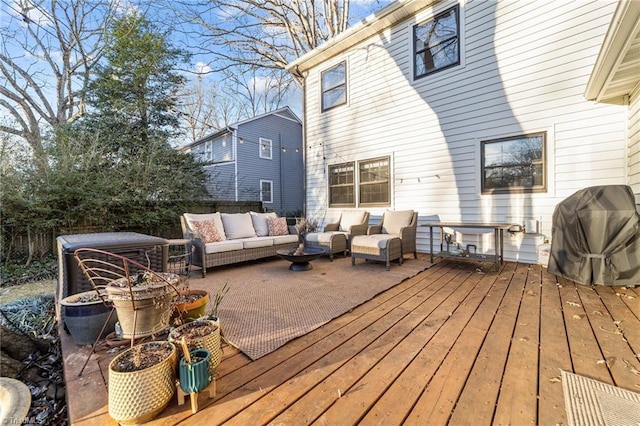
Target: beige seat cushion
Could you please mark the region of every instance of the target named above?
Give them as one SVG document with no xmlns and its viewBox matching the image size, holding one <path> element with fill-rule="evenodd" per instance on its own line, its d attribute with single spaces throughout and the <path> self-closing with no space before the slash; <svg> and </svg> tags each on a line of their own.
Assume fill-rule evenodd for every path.
<svg viewBox="0 0 640 426">
<path fill-rule="evenodd" d="M 351 226 L 356 225 L 362 224 L 363 220 L 364 220 L 365 212 L 361 211 L 347 211 L 343 212 L 340 219 L 339 230 L 348 232 Z"/>
<path fill-rule="evenodd" d="M 405 227 L 410 225 L 414 212 L 413 210 L 395 211 L 390 210 L 385 212 L 382 225 L 382 233 L 390 234 L 399 235 L 401 228 Z"/>
<path fill-rule="evenodd" d="M 220 253 L 237 250 L 243 250 L 243 242 L 238 240 L 226 240 L 224 241 L 205 244 L 205 253 L 207 254 L 216 253 Z"/>
<path fill-rule="evenodd" d="M 357 252 L 359 247 L 366 248 L 371 248 L 386 249 L 388 245 L 390 240 L 398 237 L 394 235 L 380 234 L 372 234 L 374 235 L 361 236 L 357 236 L 353 238 L 352 245 L 352 252 Z"/>
</svg>

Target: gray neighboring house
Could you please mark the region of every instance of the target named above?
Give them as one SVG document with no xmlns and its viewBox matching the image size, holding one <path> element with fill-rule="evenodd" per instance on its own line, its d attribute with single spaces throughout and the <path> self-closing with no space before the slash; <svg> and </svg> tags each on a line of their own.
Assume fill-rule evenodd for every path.
<svg viewBox="0 0 640 426">
<path fill-rule="evenodd" d="M 302 122 L 287 106 L 231 125 L 182 148 L 186 152 L 191 152 L 205 163 L 204 167 L 208 175 L 207 187 L 212 197 L 217 200 L 236 201 L 262 201 L 264 210 L 274 211 L 281 215 L 291 214 L 302 211 L 304 195 L 303 153 L 302 140 Z"/>
</svg>

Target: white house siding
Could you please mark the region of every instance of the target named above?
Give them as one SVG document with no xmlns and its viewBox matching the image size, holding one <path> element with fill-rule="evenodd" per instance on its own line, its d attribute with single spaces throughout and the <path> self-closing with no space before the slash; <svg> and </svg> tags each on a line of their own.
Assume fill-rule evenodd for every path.
<svg viewBox="0 0 640 426">
<path fill-rule="evenodd" d="M 462 65 L 413 81 L 412 26 L 455 4 L 449 0 L 427 9 L 309 70 L 306 80 L 307 206 L 308 216 L 329 221 L 336 219 L 341 210 L 327 208 L 327 165 L 390 155 L 392 163 L 392 209 L 413 209 L 419 212 L 420 220 L 511 221 L 522 224 L 525 219 L 539 220 L 540 234 L 507 236 L 505 258 L 533 263 L 536 258 L 536 246 L 551 235 L 551 217 L 556 204 L 577 190 L 587 186 L 626 183 L 627 108 L 619 105 L 600 104 L 584 100 L 583 92 L 615 7 L 615 2 L 504 1 L 496 2 L 480 0 L 461 3 Z M 480 140 L 547 130 L 547 160 L 549 187 L 545 194 L 480 195 Z M 320 72 L 343 60 L 347 60 L 348 104 L 322 113 L 320 103 Z M 490 237 L 464 236 L 464 242 L 480 242 L 484 251 L 493 251 Z M 419 251 L 428 253 L 428 230 L 419 229 Z M 371 209 L 373 224 L 379 219 L 385 208 Z M 640 176 L 636 136 L 635 179 Z"/>
<path fill-rule="evenodd" d="M 629 172 L 628 181 L 636 196 L 636 204 L 640 205 L 640 86 L 630 99 L 629 116 L 629 127 L 628 131 L 629 147 L 629 153 L 628 166 Z"/>
</svg>

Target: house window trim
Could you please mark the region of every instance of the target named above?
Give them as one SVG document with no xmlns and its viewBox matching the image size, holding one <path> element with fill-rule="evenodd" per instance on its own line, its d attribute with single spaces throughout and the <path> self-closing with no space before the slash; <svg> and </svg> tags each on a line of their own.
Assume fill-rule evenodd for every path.
<svg viewBox="0 0 640 426">
<path fill-rule="evenodd" d="M 328 67 L 320 72 L 319 86 L 320 94 L 321 112 L 329 111 L 340 106 L 347 105 L 349 100 L 348 91 L 348 83 L 349 71 L 348 64 L 346 58 Z M 343 85 L 344 85 L 345 98 L 344 102 L 341 102 L 325 108 L 324 96 L 325 90 L 323 90 L 323 75 L 327 72 L 341 65 L 344 65 L 345 71 L 345 77 Z M 330 88 L 333 89 L 341 85 L 337 85 Z"/>
<path fill-rule="evenodd" d="M 391 154 L 380 156 L 349 161 L 344 161 L 339 163 L 327 164 L 327 208 L 360 208 L 383 207 L 391 207 L 393 196 L 393 170 L 392 165 L 393 163 Z M 361 190 L 360 173 L 360 164 L 365 163 L 378 161 L 387 160 L 388 164 L 389 174 L 387 183 L 388 187 L 388 202 L 384 203 L 364 203 L 360 201 Z M 352 165 L 354 174 L 353 179 L 353 203 L 331 204 L 331 168 L 342 165 Z"/>
<path fill-rule="evenodd" d="M 355 207 L 357 198 L 356 193 L 356 172 L 357 162 L 353 161 L 344 161 L 339 163 L 329 164 L 327 166 L 327 203 L 330 208 L 336 208 Z M 352 203 L 331 204 L 331 168 L 333 167 L 342 166 L 345 165 L 351 165 L 353 169 L 354 176 L 353 177 L 353 182 L 352 182 L 354 198 Z"/>
<path fill-rule="evenodd" d="M 263 159 L 269 159 L 269 160 L 273 159 L 273 142 L 271 139 L 260 137 L 259 140 L 259 157 Z M 263 151 L 262 148 L 264 143 L 268 143 L 269 149 L 269 155 L 267 156 L 263 155 Z"/>
<path fill-rule="evenodd" d="M 274 189 L 273 180 L 265 179 L 260 179 L 259 183 L 260 193 L 260 201 L 264 204 L 273 204 L 274 195 L 273 192 Z M 263 183 L 269 183 L 271 188 L 270 195 L 271 193 L 271 198 L 268 202 L 263 199 Z"/>
<path fill-rule="evenodd" d="M 357 170 L 357 199 L 357 207 L 387 207 L 391 205 L 391 156 L 379 156 L 381 157 L 370 158 L 356 161 L 358 167 Z M 360 168 L 361 164 L 366 163 L 376 162 L 382 160 L 386 160 L 388 169 L 387 187 L 388 191 L 388 201 L 386 202 L 365 203 L 361 201 L 362 190 L 361 189 L 362 183 L 360 177 Z"/>
<path fill-rule="evenodd" d="M 449 5 L 441 10 L 435 12 L 429 17 L 420 21 L 418 24 L 409 24 L 411 39 L 412 65 L 413 82 L 423 81 L 426 77 L 435 75 L 442 71 L 459 67 L 464 67 L 465 63 L 465 59 L 464 50 L 465 46 L 463 34 L 465 34 L 464 8 L 460 7 L 459 2 L 453 5 Z M 457 29 L 458 51 L 458 61 L 440 68 L 434 69 L 421 75 L 417 75 L 416 48 L 415 28 L 421 26 L 428 22 L 432 21 L 445 14 L 456 7 L 457 11 Z"/>
<path fill-rule="evenodd" d="M 523 130 L 506 134 L 498 135 L 490 135 L 476 138 L 476 157 L 478 166 L 476 172 L 476 190 L 480 197 L 516 197 L 520 196 L 541 197 L 553 196 L 555 193 L 555 185 L 552 172 L 555 167 L 554 156 L 549 154 L 554 152 L 554 128 L 551 126 L 547 128 L 528 130 Z M 543 178 L 544 182 L 543 188 L 532 188 L 530 189 L 522 187 L 483 191 L 484 167 L 483 144 L 487 142 L 496 142 L 525 137 L 537 136 L 535 135 L 544 135 L 543 146 L 543 166 L 544 174 Z"/>
</svg>

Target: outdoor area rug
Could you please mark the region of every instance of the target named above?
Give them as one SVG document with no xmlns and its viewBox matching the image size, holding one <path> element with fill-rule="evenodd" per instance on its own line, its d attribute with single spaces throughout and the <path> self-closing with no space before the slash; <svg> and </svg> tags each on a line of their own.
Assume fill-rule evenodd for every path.
<svg viewBox="0 0 640 426">
<path fill-rule="evenodd" d="M 296 272 L 289 270 L 289 263 L 281 259 L 274 259 L 208 270 L 206 279 L 191 277 L 190 288 L 207 290 L 212 300 L 227 282 L 229 289 L 219 306 L 218 314 L 225 339 L 253 360 L 257 359 L 273 351 L 292 339 L 304 335 L 372 298 L 381 292 L 386 290 L 430 267 L 431 263 L 422 259 L 406 258 L 402 266 L 392 262 L 391 271 L 386 271 L 383 263 L 359 261 L 352 268 L 351 259 L 338 257 L 331 262 L 325 257 L 312 261 L 312 270 Z"/>
<path fill-rule="evenodd" d="M 565 371 L 561 371 L 561 375 L 567 416 L 569 425 L 619 426 L 636 425 L 640 424 L 640 394 L 610 385 Z"/>
</svg>

